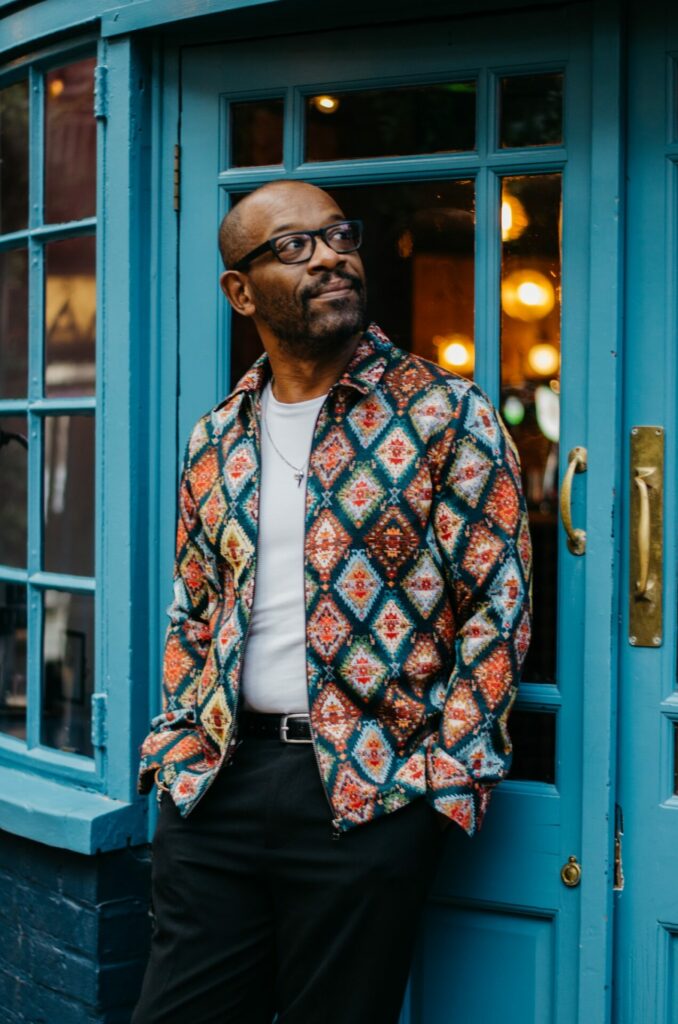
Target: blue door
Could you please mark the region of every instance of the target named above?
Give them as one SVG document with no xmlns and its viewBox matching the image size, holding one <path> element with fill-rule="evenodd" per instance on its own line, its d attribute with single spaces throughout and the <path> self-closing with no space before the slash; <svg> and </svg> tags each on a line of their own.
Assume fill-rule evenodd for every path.
<svg viewBox="0 0 678 1024">
<path fill-rule="evenodd" d="M 567 1024 L 605 1021 L 609 1002 L 612 707 L 615 542 L 610 528 L 614 507 L 617 382 L 616 321 L 606 314 L 617 276 L 618 123 L 607 120 L 614 103 L 614 78 L 599 30 L 578 7 L 576 19 L 566 8 L 416 24 L 187 47 L 181 54 L 181 185 L 179 223 L 179 444 L 199 415 L 223 397 L 260 350 L 246 323 L 232 321 L 218 287 L 217 225 L 229 206 L 258 184 L 277 178 L 304 178 L 336 193 L 345 212 L 366 222 L 365 255 L 372 315 L 396 342 L 476 380 L 501 409 L 521 452 L 535 551 L 535 634 L 511 727 L 515 753 L 512 775 L 497 792 L 481 834 L 470 842 L 460 831 L 450 835 L 420 940 L 403 1017 L 414 1024 Z"/>
<path fill-rule="evenodd" d="M 678 22 L 670 5 L 652 2 L 633 14 L 630 25 L 626 299 L 624 458 L 621 489 L 623 512 L 621 536 L 625 554 L 620 577 L 621 588 L 618 823 L 621 860 L 615 897 L 615 1020 L 620 1024 L 676 1024 L 678 1018 L 678 688 L 676 676 L 677 459 L 676 434 L 678 399 L 676 354 L 678 225 L 676 203 L 678 176 L 678 98 L 677 83 Z M 645 500 L 648 518 L 644 521 L 641 508 Z"/>
</svg>

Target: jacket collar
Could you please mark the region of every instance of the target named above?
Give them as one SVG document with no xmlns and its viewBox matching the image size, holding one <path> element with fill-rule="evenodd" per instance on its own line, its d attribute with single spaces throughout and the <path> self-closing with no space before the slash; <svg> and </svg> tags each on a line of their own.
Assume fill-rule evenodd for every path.
<svg viewBox="0 0 678 1024">
<path fill-rule="evenodd" d="M 367 394 L 377 386 L 391 357 L 393 345 L 383 331 L 374 323 L 370 323 L 359 342 L 349 363 L 336 384 L 353 388 L 363 394 Z M 229 399 L 240 393 L 261 393 L 271 373 L 268 356 L 265 351 L 239 381 L 231 392 Z"/>
</svg>

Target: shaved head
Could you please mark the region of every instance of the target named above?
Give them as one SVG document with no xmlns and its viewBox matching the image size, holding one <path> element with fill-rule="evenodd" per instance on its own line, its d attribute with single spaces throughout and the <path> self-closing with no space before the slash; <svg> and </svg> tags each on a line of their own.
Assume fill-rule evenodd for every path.
<svg viewBox="0 0 678 1024">
<path fill-rule="evenodd" d="M 307 182 L 290 180 L 285 179 L 266 183 L 244 197 L 225 215 L 220 225 L 218 239 L 221 256 L 226 269 L 233 267 L 249 251 L 265 239 L 257 237 L 257 214 L 262 206 L 266 206 L 268 200 L 281 195 L 303 195 L 303 193 L 328 195 L 323 190 Z"/>
<path fill-rule="evenodd" d="M 273 344 L 298 359 L 321 359 L 356 337 L 366 326 L 366 292 L 363 266 L 358 251 L 339 252 L 317 233 L 346 219 L 335 198 L 322 189 L 306 182 L 283 180 L 267 183 L 246 196 L 224 217 L 219 230 L 219 245 L 225 268 L 220 280 L 221 287 L 237 313 L 252 317 L 265 346 Z M 264 250 L 241 270 L 233 270 L 248 254 L 276 236 L 312 231 L 314 242 L 309 258 L 298 262 L 283 263 L 270 251 Z"/>
</svg>

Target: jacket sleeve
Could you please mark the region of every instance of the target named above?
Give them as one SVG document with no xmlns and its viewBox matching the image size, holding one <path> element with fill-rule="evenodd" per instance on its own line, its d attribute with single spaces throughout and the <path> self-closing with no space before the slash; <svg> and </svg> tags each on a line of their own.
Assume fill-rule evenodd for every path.
<svg viewBox="0 0 678 1024">
<path fill-rule="evenodd" d="M 204 747 L 196 725 L 195 709 L 198 683 L 209 651 L 212 633 L 210 618 L 217 601 L 209 567 L 209 555 L 199 513 L 199 506 L 190 486 L 191 448 L 190 441 L 184 457 L 178 492 L 178 512 L 173 579 L 173 599 L 167 610 L 170 621 L 165 636 L 162 678 L 162 710 L 150 723 L 151 730 L 141 746 L 137 789 L 142 793 L 149 792 L 155 778 L 159 788 L 166 788 L 158 775 L 161 769 L 164 782 L 172 782 L 173 766 L 204 756 Z"/>
<path fill-rule="evenodd" d="M 444 695 L 439 728 L 427 750 L 427 795 L 435 808 L 473 835 L 482 823 L 492 789 L 509 771 L 512 750 L 506 723 L 516 695 L 520 673 L 530 640 L 532 571 L 531 550 L 527 513 L 521 485 L 518 454 L 503 422 L 485 395 L 474 384 L 467 389 L 456 410 L 458 415 L 447 452 L 441 460 L 432 513 L 433 531 L 451 596 L 456 626 L 452 669 Z"/>
</svg>

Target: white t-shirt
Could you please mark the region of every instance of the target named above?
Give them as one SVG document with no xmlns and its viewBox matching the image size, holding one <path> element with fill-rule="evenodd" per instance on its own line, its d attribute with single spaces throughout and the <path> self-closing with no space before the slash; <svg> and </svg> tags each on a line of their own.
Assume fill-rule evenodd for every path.
<svg viewBox="0 0 678 1024">
<path fill-rule="evenodd" d="M 314 426 L 325 396 L 293 404 L 279 402 L 274 398 L 269 382 L 262 393 L 261 456 L 261 478 L 256 576 L 253 607 L 244 657 L 242 680 L 244 707 L 259 712 L 308 713 L 304 584 L 304 539 L 306 476 Z M 276 448 L 295 467 L 303 468 L 304 476 L 299 486 L 295 477 L 295 470 L 283 460 Z M 269 430 L 275 443 L 275 448 L 269 437 Z"/>
</svg>

